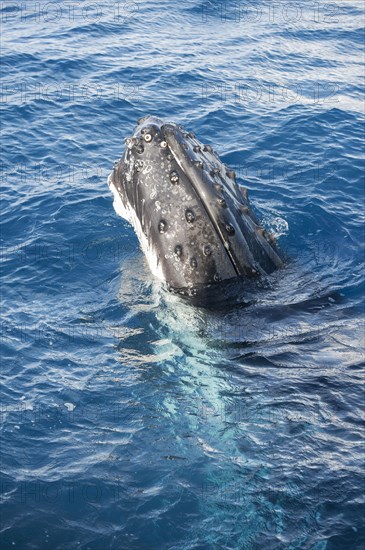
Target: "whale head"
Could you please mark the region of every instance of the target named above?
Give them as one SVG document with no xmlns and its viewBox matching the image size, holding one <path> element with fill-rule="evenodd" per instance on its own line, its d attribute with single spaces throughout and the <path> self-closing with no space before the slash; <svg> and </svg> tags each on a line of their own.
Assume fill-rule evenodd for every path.
<svg viewBox="0 0 365 550">
<path fill-rule="evenodd" d="M 122 158 L 115 162 L 113 172 L 109 175 L 108 184 L 114 195 L 114 207 L 117 213 L 133 225 L 153 275 L 167 283 L 169 289 L 185 294 L 200 288 L 238 277 L 250 278 L 269 273 L 283 263 L 270 236 L 258 223 L 250 207 L 246 190 L 236 183 L 235 174 L 222 163 L 210 145 L 204 145 L 194 135 L 175 123 L 165 122 L 155 116 L 148 116 L 139 120 L 132 136 L 125 139 L 126 147 Z"/>
</svg>

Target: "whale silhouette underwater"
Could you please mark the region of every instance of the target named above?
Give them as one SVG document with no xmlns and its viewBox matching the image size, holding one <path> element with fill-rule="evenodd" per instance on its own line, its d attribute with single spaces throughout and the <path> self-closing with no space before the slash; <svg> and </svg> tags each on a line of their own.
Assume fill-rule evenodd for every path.
<svg viewBox="0 0 365 550">
<path fill-rule="evenodd" d="M 169 290 L 182 296 L 196 298 L 207 295 L 207 290 L 237 279 L 249 281 L 267 275 L 283 265 L 283 260 L 273 237 L 261 226 L 250 206 L 247 189 L 237 184 L 234 172 L 225 166 L 210 145 L 204 145 L 194 135 L 175 123 L 165 122 L 155 116 L 147 116 L 139 120 L 132 136 L 125 139 L 126 148 L 122 158 L 114 163 L 114 168 L 108 179 L 108 184 L 114 196 L 114 210 L 133 226 L 152 273 L 166 284 Z"/>
</svg>

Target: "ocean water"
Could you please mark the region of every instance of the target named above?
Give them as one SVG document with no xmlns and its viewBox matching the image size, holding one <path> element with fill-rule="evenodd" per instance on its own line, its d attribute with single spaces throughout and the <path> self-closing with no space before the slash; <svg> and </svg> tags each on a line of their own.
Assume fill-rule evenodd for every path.
<svg viewBox="0 0 365 550">
<path fill-rule="evenodd" d="M 187 2 L 138 0 L 131 2 L 2 2 L 2 225 L 1 548 L 118 550 L 293 549 L 331 550 L 364 548 L 363 424 L 363 294 L 364 240 L 362 55 L 364 18 L 362 1 L 312 2 Z M 288 258 L 285 268 L 254 288 L 239 289 L 236 302 L 210 310 L 195 308 L 167 294 L 150 274 L 132 228 L 115 215 L 106 180 L 139 116 L 151 113 L 182 124 L 212 145 L 250 191 L 251 201 L 263 223 L 277 234 L 279 246 Z"/>
</svg>

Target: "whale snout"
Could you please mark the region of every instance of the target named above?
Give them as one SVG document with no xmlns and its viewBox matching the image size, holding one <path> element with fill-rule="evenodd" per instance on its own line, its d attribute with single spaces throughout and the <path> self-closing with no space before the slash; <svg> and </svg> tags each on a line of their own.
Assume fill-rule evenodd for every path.
<svg viewBox="0 0 365 550">
<path fill-rule="evenodd" d="M 115 163 L 113 172 L 108 181 L 114 195 L 114 206 L 117 212 L 129 221 L 134 227 L 152 272 L 167 283 L 171 289 L 179 290 L 195 288 L 238 277 L 254 277 L 271 272 L 282 263 L 280 257 L 268 235 L 259 225 L 249 206 L 247 190 L 237 185 L 234 172 L 225 166 L 210 146 L 199 141 L 194 134 L 173 123 L 165 122 L 155 116 L 146 116 L 139 120 L 133 134 L 125 140 L 126 148 L 122 159 Z"/>
</svg>

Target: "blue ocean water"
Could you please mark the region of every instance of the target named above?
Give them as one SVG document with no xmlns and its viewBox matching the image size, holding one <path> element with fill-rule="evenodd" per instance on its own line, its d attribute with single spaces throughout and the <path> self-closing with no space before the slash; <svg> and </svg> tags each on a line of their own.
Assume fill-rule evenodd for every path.
<svg viewBox="0 0 365 550">
<path fill-rule="evenodd" d="M 362 52 L 364 18 L 362 1 L 314 2 L 183 2 L 127 2 L 2 2 L 2 269 L 1 548 L 118 550 L 293 549 L 336 550 L 364 547 L 363 427 L 364 399 L 362 380 L 364 325 L 363 277 L 364 243 Z M 263 223 L 277 234 L 279 245 L 288 258 L 287 266 L 268 281 L 246 292 L 249 303 L 210 310 L 194 308 L 166 294 L 150 274 L 132 228 L 115 215 L 106 179 L 138 117 L 150 113 L 183 124 L 204 142 L 211 143 L 250 191 L 251 201 Z"/>
</svg>

